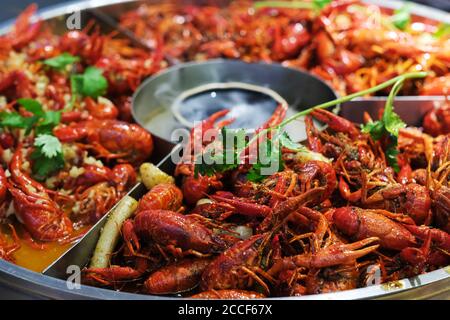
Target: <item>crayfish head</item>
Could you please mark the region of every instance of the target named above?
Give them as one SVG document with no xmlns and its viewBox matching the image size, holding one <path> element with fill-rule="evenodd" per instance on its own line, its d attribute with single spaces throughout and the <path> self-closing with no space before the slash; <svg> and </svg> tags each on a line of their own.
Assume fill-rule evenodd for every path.
<svg viewBox="0 0 450 320">
<path fill-rule="evenodd" d="M 334 210 L 333 217 L 332 215 L 332 220 L 334 224 L 340 231 L 349 236 L 353 236 L 358 232 L 360 223 L 358 215 L 356 211 L 355 212 L 356 208 L 352 207 L 342 207 Z"/>
</svg>

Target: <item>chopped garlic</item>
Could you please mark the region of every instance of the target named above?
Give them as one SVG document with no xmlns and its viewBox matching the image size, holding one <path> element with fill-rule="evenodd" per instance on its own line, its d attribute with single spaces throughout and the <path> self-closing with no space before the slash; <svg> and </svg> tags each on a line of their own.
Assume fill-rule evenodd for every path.
<svg viewBox="0 0 450 320">
<path fill-rule="evenodd" d="M 68 161 L 72 160 L 77 158 L 77 149 L 75 145 L 67 144 L 62 144 L 62 150 L 64 157 L 65 160 Z"/>
<path fill-rule="evenodd" d="M 29 161 L 24 161 L 21 167 L 22 170 L 24 171 L 28 171 L 30 169 L 30 165 Z"/>
<path fill-rule="evenodd" d="M 99 160 L 98 160 L 93 157 L 89 156 L 84 158 L 84 163 L 90 165 L 94 165 L 99 167 L 103 167 L 104 166 L 103 163 Z"/>
<path fill-rule="evenodd" d="M 18 53 L 14 51 L 11 51 L 7 61 L 6 64 L 7 65 L 9 69 L 23 69 L 26 59 L 26 54 L 24 53 Z"/>
<path fill-rule="evenodd" d="M 49 80 L 46 76 L 42 75 L 38 77 L 36 84 L 36 90 L 37 94 L 41 96 L 45 94 L 45 91 L 49 82 Z"/>
<path fill-rule="evenodd" d="M 57 182 L 57 178 L 55 177 L 51 177 L 47 179 L 46 179 L 45 183 L 47 188 L 52 189 L 56 188 L 55 187 L 55 183 Z"/>
<path fill-rule="evenodd" d="M 72 208 L 72 213 L 75 214 L 79 213 L 80 211 L 80 203 L 78 202 L 76 202 L 74 206 Z"/>
<path fill-rule="evenodd" d="M 7 100 L 5 96 L 0 96 L 0 108 L 2 108 L 6 107 L 7 104 Z"/>
<path fill-rule="evenodd" d="M 11 150 L 12 149 L 5 149 L 2 154 L 3 161 L 6 163 L 9 163 L 11 161 L 13 154 Z"/>
<path fill-rule="evenodd" d="M 14 203 L 14 201 L 11 201 L 7 210 L 5 214 L 6 217 L 8 217 L 15 214 Z M 23 222 L 18 215 L 17 218 L 19 221 L 19 222 L 23 223 Z"/>
<path fill-rule="evenodd" d="M 85 172 L 85 169 L 83 168 L 81 168 L 74 166 L 70 169 L 69 174 L 71 178 L 76 178 Z"/>
<path fill-rule="evenodd" d="M 108 99 L 104 97 L 100 96 L 99 96 L 97 100 L 99 104 L 108 105 L 108 106 L 113 105 L 112 101 L 111 101 Z"/>
</svg>

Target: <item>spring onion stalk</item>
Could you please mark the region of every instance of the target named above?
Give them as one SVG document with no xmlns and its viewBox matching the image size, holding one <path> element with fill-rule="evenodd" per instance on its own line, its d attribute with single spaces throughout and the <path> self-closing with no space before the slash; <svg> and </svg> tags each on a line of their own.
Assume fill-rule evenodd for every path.
<svg viewBox="0 0 450 320">
<path fill-rule="evenodd" d="M 409 79 L 417 79 L 426 77 L 428 74 L 428 72 L 413 72 L 411 73 L 407 73 L 393 78 L 376 86 L 367 89 L 342 97 L 315 106 L 297 113 L 286 119 L 278 125 L 272 128 L 268 128 L 259 132 L 250 140 L 249 145 L 257 139 L 263 134 L 266 134 L 268 131 L 280 129 L 292 122 L 303 116 L 305 116 L 317 109 L 324 109 L 335 106 L 342 103 L 356 99 L 354 98 L 365 96 L 387 88 L 394 85 L 398 82 L 402 83 Z M 395 95 L 390 96 L 391 102 L 394 100 Z"/>
</svg>

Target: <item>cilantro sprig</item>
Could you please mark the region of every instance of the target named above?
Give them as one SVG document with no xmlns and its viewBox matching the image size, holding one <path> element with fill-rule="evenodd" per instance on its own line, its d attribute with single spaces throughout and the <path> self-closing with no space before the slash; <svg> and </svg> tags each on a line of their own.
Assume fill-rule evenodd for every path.
<svg viewBox="0 0 450 320">
<path fill-rule="evenodd" d="M 61 71 L 66 69 L 67 67 L 68 66 L 80 61 L 80 57 L 74 56 L 66 52 L 58 56 L 44 60 L 43 63 L 48 66 Z"/>
<path fill-rule="evenodd" d="M 406 124 L 401 119 L 394 111 L 394 107 L 393 105 L 395 97 L 403 86 L 404 80 L 401 79 L 397 82 L 396 82 L 391 90 L 385 105 L 384 111 L 381 120 L 370 122 L 362 126 L 362 132 L 370 134 L 375 141 L 380 140 L 385 137 L 387 140 L 387 144 L 385 153 L 388 164 L 397 172 L 399 171 L 399 166 L 397 160 L 397 156 L 399 152 L 397 148 L 398 138 L 400 129 L 405 128 Z"/>
<path fill-rule="evenodd" d="M 51 174 L 58 171 L 64 167 L 64 160 L 62 146 L 59 140 L 52 134 L 53 128 L 60 123 L 61 115 L 61 111 L 45 111 L 42 106 L 38 101 L 31 99 L 20 99 L 16 102 L 33 116 L 25 117 L 17 112 L 0 112 L 0 126 L 4 127 L 25 129 L 25 134 L 29 135 L 33 129 L 36 136 L 34 143 L 35 148 L 30 158 L 33 160 L 32 168 L 33 176 L 38 180 L 43 180 Z"/>
<path fill-rule="evenodd" d="M 34 145 L 35 149 L 31 155 L 31 159 L 33 160 L 32 170 L 34 177 L 38 180 L 43 180 L 50 175 L 64 168 L 64 160 L 61 142 L 55 136 L 48 134 L 40 134 L 35 138 Z"/>
<path fill-rule="evenodd" d="M 106 79 L 103 75 L 103 70 L 92 66 L 86 68 L 83 74 L 77 74 L 71 76 L 71 83 L 73 86 L 72 90 L 75 90 L 76 93 L 84 96 L 88 96 L 94 98 L 98 97 L 105 94 L 108 86 L 108 83 Z"/>
<path fill-rule="evenodd" d="M 411 3 L 407 3 L 401 7 L 400 8 L 395 10 L 393 15 L 391 17 L 391 21 L 394 26 L 400 30 L 404 31 L 408 27 L 411 22 L 411 7 L 412 7 Z"/>
<path fill-rule="evenodd" d="M 441 23 L 436 31 L 433 35 L 437 39 L 445 37 L 449 35 L 450 35 L 450 23 Z"/>
<path fill-rule="evenodd" d="M 88 97 L 97 98 L 103 95 L 107 92 L 108 85 L 108 81 L 103 75 L 103 70 L 92 66 L 90 66 L 85 69 L 84 73 L 72 75 L 70 79 L 71 82 L 72 98 L 69 104 L 68 109 L 72 108 L 75 102 L 78 97 Z"/>
<path fill-rule="evenodd" d="M 0 126 L 5 127 L 25 129 L 25 134 L 28 135 L 34 128 L 36 133 L 36 134 L 51 133 L 54 127 L 59 124 L 61 116 L 61 111 L 45 111 L 40 103 L 33 99 L 20 99 L 16 102 L 33 115 L 29 117 L 25 117 L 17 112 L 5 112 L 7 111 L 0 112 Z"/>
<path fill-rule="evenodd" d="M 225 127 L 221 129 L 218 143 L 215 144 L 222 148 L 218 150 L 209 147 L 205 152 L 197 156 L 195 170 L 194 174 L 197 178 L 198 174 L 211 176 L 217 172 L 223 172 L 234 169 L 238 167 L 238 155 L 237 150 L 241 150 L 243 146 L 236 145 L 239 141 L 243 141 L 243 137 L 245 136 L 245 130 L 241 129 L 233 130 Z M 228 149 L 224 149 L 225 146 Z"/>
<path fill-rule="evenodd" d="M 389 164 L 396 169 L 397 143 L 398 132 L 404 125 L 400 118 L 393 112 L 393 101 L 395 96 L 400 90 L 402 85 L 406 80 L 411 79 L 423 78 L 427 76 L 428 72 L 414 72 L 398 76 L 376 86 L 324 103 L 315 106 L 297 113 L 286 119 L 276 126 L 262 130 L 254 136 L 243 146 L 239 148 L 232 148 L 232 157 L 237 161 L 226 165 L 220 164 L 206 164 L 201 161 L 196 161 L 195 168 L 196 175 L 197 173 L 210 176 L 216 173 L 223 172 L 236 168 L 242 152 L 250 145 L 259 141 L 261 136 L 270 133 L 274 133 L 270 140 L 266 141 L 267 148 L 264 156 L 272 161 L 280 163 L 279 169 L 282 169 L 282 162 L 280 156 L 282 147 L 301 153 L 303 157 L 311 159 L 315 158 L 321 160 L 326 160 L 315 154 L 302 145 L 298 143 L 293 142 L 287 134 L 282 130 L 285 126 L 301 117 L 305 116 L 317 109 L 326 109 L 354 99 L 355 98 L 365 96 L 373 93 L 393 86 L 387 101 L 387 106 L 381 124 L 377 123 L 369 124 L 364 131 L 369 132 L 376 138 L 380 138 L 387 133 L 390 140 L 386 150 L 386 154 Z M 260 181 L 265 178 L 262 169 L 271 164 L 262 163 L 258 157 L 256 162 L 250 169 L 247 178 L 252 181 Z M 219 151 L 213 154 L 213 159 L 225 159 L 224 151 Z M 203 155 L 197 155 L 197 159 Z"/>
<path fill-rule="evenodd" d="M 103 75 L 103 70 L 93 66 L 88 66 L 82 74 L 72 74 L 70 77 L 72 96 L 67 109 L 71 109 L 78 97 L 87 97 L 98 98 L 106 93 L 108 86 L 107 80 Z M 65 52 L 60 55 L 43 61 L 44 64 L 60 71 L 66 70 L 67 66 L 68 66 L 80 61 L 80 58 Z"/>
<path fill-rule="evenodd" d="M 253 4 L 256 9 L 265 8 L 276 8 L 299 9 L 310 9 L 319 12 L 329 4 L 333 0 L 314 0 L 309 2 L 305 1 L 258 1 Z"/>
<path fill-rule="evenodd" d="M 254 182 L 260 182 L 266 177 L 265 170 L 269 170 L 272 168 L 278 168 L 278 172 L 284 165 L 282 157 L 281 147 L 276 145 L 280 140 L 275 139 L 267 140 L 267 142 L 263 151 L 264 153 L 264 161 L 261 161 L 261 156 L 259 153 L 256 163 L 252 165 L 247 175 L 247 180 Z"/>
</svg>

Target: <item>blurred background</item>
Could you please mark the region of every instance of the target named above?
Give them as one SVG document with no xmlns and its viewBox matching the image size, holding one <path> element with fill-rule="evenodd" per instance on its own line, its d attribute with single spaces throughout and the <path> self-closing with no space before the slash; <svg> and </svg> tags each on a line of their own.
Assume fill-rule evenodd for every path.
<svg viewBox="0 0 450 320">
<path fill-rule="evenodd" d="M 57 4 L 67 2 L 71 2 L 73 1 L 61 0 L 1 0 L 2 6 L 0 13 L 0 21 L 8 19 L 13 18 L 19 14 L 26 6 L 34 2 L 38 4 L 41 8 L 45 6 Z M 445 11 L 450 12 L 450 0 L 414 0 L 413 2 L 421 3 L 438 8 Z"/>
</svg>

